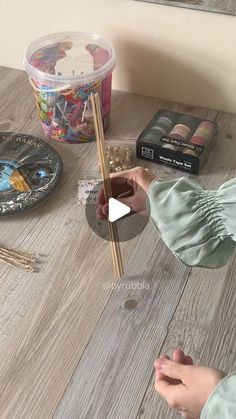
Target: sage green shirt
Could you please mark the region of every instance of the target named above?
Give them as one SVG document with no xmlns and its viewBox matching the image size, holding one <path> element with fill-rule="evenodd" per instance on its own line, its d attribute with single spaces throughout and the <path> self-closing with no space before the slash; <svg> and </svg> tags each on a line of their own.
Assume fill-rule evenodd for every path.
<svg viewBox="0 0 236 419">
<path fill-rule="evenodd" d="M 236 419 L 236 373 L 232 373 L 224 378 L 218 385 L 214 391 L 210 396 L 202 411 L 200 419 Z"/>
<path fill-rule="evenodd" d="M 218 190 L 205 190 L 198 184 L 186 178 L 183 177 L 178 179 L 165 182 L 153 181 L 148 189 L 149 207 L 151 218 L 164 241 L 174 255 L 187 265 L 211 268 L 219 268 L 226 264 L 235 251 L 236 245 L 236 178 L 224 183 Z"/>
</svg>

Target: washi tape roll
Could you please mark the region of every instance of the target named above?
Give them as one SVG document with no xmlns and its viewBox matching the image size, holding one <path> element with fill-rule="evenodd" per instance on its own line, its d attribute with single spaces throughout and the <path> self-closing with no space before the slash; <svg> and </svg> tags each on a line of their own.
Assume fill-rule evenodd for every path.
<svg viewBox="0 0 236 419">
<path fill-rule="evenodd" d="M 183 141 L 188 141 L 194 128 L 196 124 L 196 120 L 193 118 L 187 115 L 182 117 L 181 117 L 178 122 L 172 129 L 168 135 L 168 137 L 178 140 Z M 176 151 L 180 148 L 171 144 L 165 144 L 164 143 L 163 148 L 167 148 Z"/>
<path fill-rule="evenodd" d="M 193 135 L 191 139 L 191 143 L 198 144 L 204 146 L 205 146 L 213 135 L 215 130 L 215 124 L 210 121 L 202 121 Z"/>
<path fill-rule="evenodd" d="M 186 140 L 189 136 L 191 132 L 190 128 L 188 126 L 181 124 L 176 124 L 173 128 L 171 132 L 167 135 L 171 138 L 173 138 L 181 140 Z"/>
<path fill-rule="evenodd" d="M 166 136 L 173 126 L 174 124 L 173 120 L 169 117 L 170 113 L 166 113 L 162 116 L 159 116 L 154 123 L 150 130 L 145 136 L 145 140 L 149 140 L 153 142 L 160 143 L 160 141 L 161 137 Z"/>
</svg>

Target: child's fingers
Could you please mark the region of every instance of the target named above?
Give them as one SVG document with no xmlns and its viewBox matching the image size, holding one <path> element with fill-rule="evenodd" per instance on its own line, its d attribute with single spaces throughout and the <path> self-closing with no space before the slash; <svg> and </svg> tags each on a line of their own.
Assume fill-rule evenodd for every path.
<svg viewBox="0 0 236 419">
<path fill-rule="evenodd" d="M 191 357 L 186 355 L 185 355 L 183 351 L 179 349 L 175 349 L 173 353 L 172 360 L 179 363 L 187 365 L 193 365 L 193 361 Z"/>
<path fill-rule="evenodd" d="M 172 360 L 175 362 L 183 364 L 185 364 L 185 355 L 183 351 L 179 349 L 175 349 L 173 352 Z"/>
<path fill-rule="evenodd" d="M 112 196 L 116 198 L 117 197 L 122 194 L 128 191 L 130 192 L 132 188 L 133 187 L 129 184 L 129 180 L 124 176 L 124 172 L 118 172 L 120 173 L 115 173 L 110 175 L 110 179 L 112 191 Z M 106 202 L 104 191 L 104 187 L 102 183 L 98 193 L 96 201 L 97 206 L 104 205 Z"/>
<path fill-rule="evenodd" d="M 107 202 L 106 204 L 102 206 L 102 212 L 105 217 L 109 216 L 108 215 L 108 207 L 109 209 Z"/>
<path fill-rule="evenodd" d="M 158 358 L 161 359 L 165 359 L 170 360 L 170 358 L 166 353 L 162 353 L 164 354 L 160 354 L 162 355 Z"/>
<path fill-rule="evenodd" d="M 173 352 L 172 360 L 177 363 L 183 364 L 186 365 L 193 365 L 193 361 L 191 357 L 189 356 L 185 356 L 184 352 L 183 351 L 179 349 L 175 349 Z M 160 356 L 158 360 L 157 360 L 154 362 L 158 364 L 158 361 L 162 359 L 166 359 L 170 360 L 170 356 L 169 358 L 166 354 L 164 354 Z M 156 372 L 158 380 L 159 379 L 161 379 L 161 377 L 165 377 L 164 374 L 162 374 L 157 368 Z M 171 383 L 174 384 L 179 384 L 180 381 L 178 380 L 172 380 Z"/>
<path fill-rule="evenodd" d="M 174 384 L 172 385 L 180 384 L 181 382 L 180 380 L 176 380 L 168 377 L 163 374 L 157 369 L 156 370 L 156 379 L 158 380 L 162 379 L 168 381 L 169 384 Z M 170 357 L 168 355 L 164 354 L 162 355 L 161 355 L 159 359 L 155 361 L 155 365 L 158 365 L 158 363 L 160 360 L 165 359 L 170 360 Z"/>
<path fill-rule="evenodd" d="M 127 183 L 126 179 L 123 175 L 123 173 L 119 172 L 119 174 L 112 174 L 110 175 L 110 179 L 112 190 L 114 193 L 114 195 L 116 195 L 124 192 L 127 188 Z M 104 187 L 102 183 L 98 193 L 96 201 L 97 205 L 104 205 L 106 202 L 104 192 Z"/>
<path fill-rule="evenodd" d="M 179 349 L 175 349 L 173 352 L 172 360 L 175 362 L 182 364 L 185 364 L 185 355 L 183 351 Z M 182 382 L 179 380 L 169 379 L 169 381 L 172 380 L 172 384 L 179 384 Z"/>
<path fill-rule="evenodd" d="M 157 358 L 154 362 L 154 367 L 156 367 L 156 366 L 161 360 L 165 359 L 170 360 L 170 358 L 167 354 L 163 353 L 164 354 L 161 354 L 159 358 Z"/>
<path fill-rule="evenodd" d="M 185 356 L 185 365 L 193 365 L 193 361 L 192 357 L 188 356 Z"/>
<path fill-rule="evenodd" d="M 156 362 L 155 367 L 158 370 L 166 376 L 170 378 L 179 380 L 184 381 L 186 375 L 188 370 L 189 366 L 184 365 L 176 362 L 165 359 L 161 359 Z"/>
<path fill-rule="evenodd" d="M 154 363 L 154 368 L 158 362 L 158 360 L 165 359 L 166 359 L 170 360 L 169 356 L 166 354 L 162 354 Z M 165 377 L 159 370 L 155 370 L 156 374 L 156 380 L 164 379 Z"/>
<path fill-rule="evenodd" d="M 96 218 L 99 220 L 103 220 L 107 218 L 106 214 L 105 216 L 103 212 L 103 207 L 104 206 L 100 205 L 96 208 Z"/>
<path fill-rule="evenodd" d="M 97 199 L 96 197 L 96 202 L 97 206 L 103 206 L 106 202 L 104 193 L 104 189 L 103 186 L 101 186 L 98 192 Z"/>
</svg>

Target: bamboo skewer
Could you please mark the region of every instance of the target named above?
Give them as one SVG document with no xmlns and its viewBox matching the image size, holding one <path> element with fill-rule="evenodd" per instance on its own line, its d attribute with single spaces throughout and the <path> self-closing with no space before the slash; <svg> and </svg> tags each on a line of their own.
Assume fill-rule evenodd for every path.
<svg viewBox="0 0 236 419">
<path fill-rule="evenodd" d="M 96 140 L 97 148 L 101 170 L 101 173 L 104 186 L 104 193 L 107 203 L 112 196 L 112 191 L 109 173 L 105 151 L 105 144 L 103 127 L 99 96 L 97 92 L 94 96 L 93 92 L 91 95 L 91 100 L 93 111 Z M 115 223 L 111 223 L 108 219 L 108 228 L 111 246 L 114 274 L 115 276 L 120 277 L 124 275 L 124 271 L 123 267 L 118 234 L 117 227 Z"/>
</svg>

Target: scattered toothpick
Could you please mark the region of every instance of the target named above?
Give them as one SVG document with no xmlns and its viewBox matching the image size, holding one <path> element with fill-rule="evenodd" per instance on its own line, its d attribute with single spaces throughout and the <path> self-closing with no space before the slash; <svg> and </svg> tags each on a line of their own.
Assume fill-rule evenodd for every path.
<svg viewBox="0 0 236 419">
<path fill-rule="evenodd" d="M 36 272 L 38 271 L 38 267 L 37 265 L 38 259 L 37 255 L 33 254 L 29 254 L 25 252 L 20 251 L 6 248 L 7 247 L 0 246 L 0 261 L 1 261 L 14 267 L 26 270 L 32 272 Z"/>
</svg>

